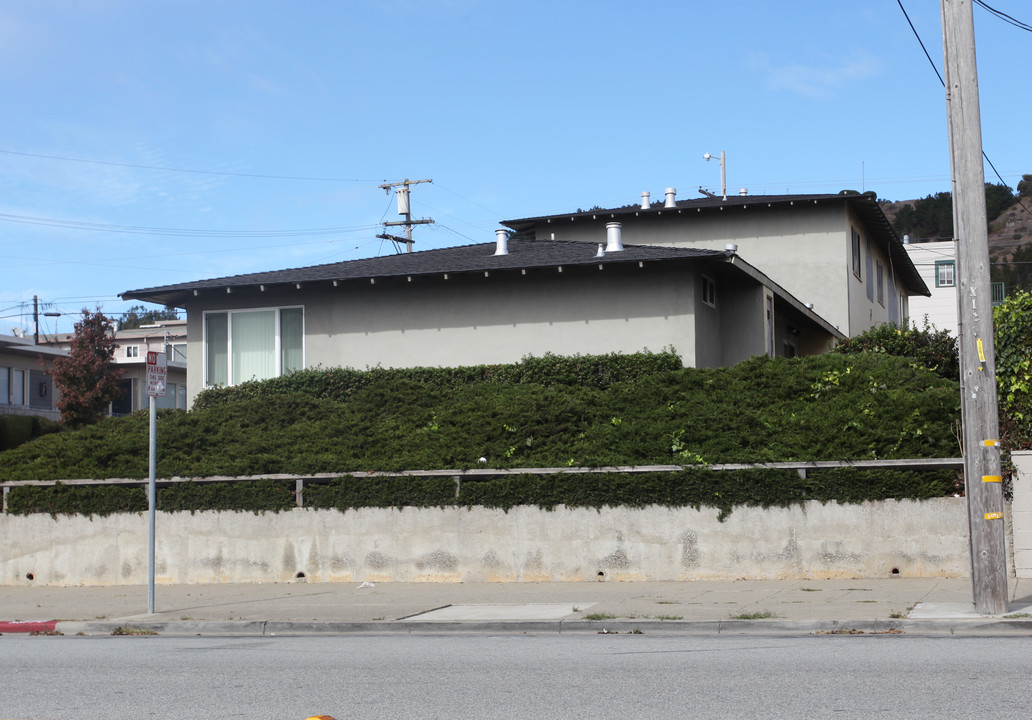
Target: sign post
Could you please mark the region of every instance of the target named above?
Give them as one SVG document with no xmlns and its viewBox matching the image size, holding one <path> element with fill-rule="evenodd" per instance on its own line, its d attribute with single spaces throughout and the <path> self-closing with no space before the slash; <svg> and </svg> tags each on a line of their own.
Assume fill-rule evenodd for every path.
<svg viewBox="0 0 1032 720">
<path fill-rule="evenodd" d="M 148 613 L 152 615 L 155 611 L 154 595 L 155 581 L 155 531 L 156 509 L 156 397 L 166 397 L 167 375 L 167 355 L 163 353 L 148 351 L 147 356 L 147 394 L 149 398 L 149 471 L 148 494 L 149 517 L 148 544 Z"/>
</svg>

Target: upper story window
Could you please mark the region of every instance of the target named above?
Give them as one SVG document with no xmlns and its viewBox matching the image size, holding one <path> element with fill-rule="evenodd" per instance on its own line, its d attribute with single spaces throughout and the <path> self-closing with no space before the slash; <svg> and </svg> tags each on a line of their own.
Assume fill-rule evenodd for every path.
<svg viewBox="0 0 1032 720">
<path fill-rule="evenodd" d="M 861 261 L 861 236 L 855 227 L 851 227 L 851 242 L 852 264 L 852 271 L 857 278 L 862 278 L 861 271 L 862 264 Z"/>
<path fill-rule="evenodd" d="M 714 280 L 706 275 L 701 275 L 702 301 L 706 304 L 712 307 L 716 307 L 716 285 Z"/>
<path fill-rule="evenodd" d="M 879 259 L 876 263 L 876 288 L 877 300 L 883 307 L 885 304 L 884 281 L 884 268 L 882 263 Z"/>
<path fill-rule="evenodd" d="M 130 358 L 137 358 L 139 355 L 139 346 L 135 345 L 129 345 L 125 347 L 125 357 Z"/>
<path fill-rule="evenodd" d="M 290 307 L 212 312 L 204 313 L 205 386 L 230 385 L 251 380 L 261 380 L 279 376 L 303 368 L 303 307 Z"/>
<path fill-rule="evenodd" d="M 940 260 L 935 262 L 935 287 L 956 287 L 956 268 L 954 260 Z"/>
<path fill-rule="evenodd" d="M 187 343 L 172 343 L 165 346 L 165 351 L 168 362 L 175 362 L 186 363 L 186 359 Z"/>
</svg>

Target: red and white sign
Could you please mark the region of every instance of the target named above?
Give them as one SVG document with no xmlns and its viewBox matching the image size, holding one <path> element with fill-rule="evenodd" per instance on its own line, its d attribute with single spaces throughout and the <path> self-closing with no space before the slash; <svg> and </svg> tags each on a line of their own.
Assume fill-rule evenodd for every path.
<svg viewBox="0 0 1032 720">
<path fill-rule="evenodd" d="M 166 353 L 152 352 L 147 352 L 147 397 L 165 397 L 167 384 L 167 358 Z"/>
</svg>

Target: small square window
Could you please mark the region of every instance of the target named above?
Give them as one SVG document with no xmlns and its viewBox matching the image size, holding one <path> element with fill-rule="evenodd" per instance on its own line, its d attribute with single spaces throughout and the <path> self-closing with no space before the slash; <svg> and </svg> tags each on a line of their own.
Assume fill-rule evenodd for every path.
<svg viewBox="0 0 1032 720">
<path fill-rule="evenodd" d="M 716 307 L 716 288 L 715 281 L 709 277 L 704 275 L 701 277 L 702 283 L 702 302 L 712 307 Z"/>
<path fill-rule="evenodd" d="M 935 262 L 935 287 L 956 287 L 956 269 L 954 260 L 943 260 Z"/>
<path fill-rule="evenodd" d="M 130 345 L 125 348 L 126 352 L 125 355 L 127 358 L 134 358 L 138 357 L 139 350 L 139 346 Z"/>
</svg>

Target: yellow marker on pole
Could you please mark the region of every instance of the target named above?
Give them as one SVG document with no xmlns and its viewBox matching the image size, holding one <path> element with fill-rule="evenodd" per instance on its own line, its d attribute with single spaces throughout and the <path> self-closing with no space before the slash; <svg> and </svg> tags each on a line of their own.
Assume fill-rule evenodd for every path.
<svg viewBox="0 0 1032 720">
<path fill-rule="evenodd" d="M 983 482 L 1002 482 L 1002 476 L 998 475 L 986 475 L 982 477 Z"/>
<path fill-rule="evenodd" d="M 983 363 L 985 362 L 985 358 L 983 342 L 981 338 L 977 338 L 977 352 L 979 360 Z"/>
<path fill-rule="evenodd" d="M 984 517 L 987 520 L 1003 519 L 1003 512 L 992 512 L 990 513 L 986 513 Z"/>
<path fill-rule="evenodd" d="M 997 439 L 987 439 L 983 441 L 984 446 L 989 447 L 996 447 L 1000 446 L 1000 441 Z"/>
</svg>

